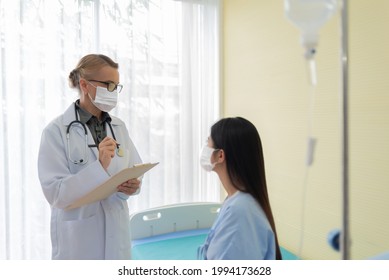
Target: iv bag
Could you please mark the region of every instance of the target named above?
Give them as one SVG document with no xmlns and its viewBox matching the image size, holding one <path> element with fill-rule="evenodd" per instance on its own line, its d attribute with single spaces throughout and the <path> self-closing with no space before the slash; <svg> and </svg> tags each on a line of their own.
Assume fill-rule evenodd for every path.
<svg viewBox="0 0 389 280">
<path fill-rule="evenodd" d="M 318 33 L 320 28 L 326 23 L 336 10 L 337 4 L 337 0 L 284 0 L 285 15 L 291 22 L 301 30 L 301 43 L 307 50 L 306 56 L 314 55 L 316 47 L 318 43 Z"/>
</svg>

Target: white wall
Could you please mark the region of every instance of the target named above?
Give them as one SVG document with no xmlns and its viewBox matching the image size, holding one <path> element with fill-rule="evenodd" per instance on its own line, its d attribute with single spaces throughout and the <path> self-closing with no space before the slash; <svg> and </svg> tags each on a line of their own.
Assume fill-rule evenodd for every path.
<svg viewBox="0 0 389 280">
<path fill-rule="evenodd" d="M 252 121 L 257 127 L 264 145 L 268 184 L 281 245 L 297 254 L 302 228 L 302 218 L 307 130 L 310 97 L 312 93 L 308 83 L 306 66 L 302 56 L 303 50 L 299 42 L 300 31 L 284 17 L 283 1 L 247 0 L 224 0 L 223 7 L 223 69 L 223 110 L 225 116 L 243 116 Z M 389 89 L 389 2 L 384 0 L 365 1 L 349 0 L 350 54 L 350 202 L 351 259 L 364 259 L 389 249 Z M 341 134 L 340 97 L 341 91 L 340 36 L 340 14 L 339 12 L 321 29 L 317 57 L 318 84 L 316 90 L 316 106 L 314 114 L 314 134 L 318 139 L 314 165 L 308 171 L 305 211 L 303 259 L 338 259 L 342 256 L 327 245 L 327 233 L 342 225 Z"/>
</svg>

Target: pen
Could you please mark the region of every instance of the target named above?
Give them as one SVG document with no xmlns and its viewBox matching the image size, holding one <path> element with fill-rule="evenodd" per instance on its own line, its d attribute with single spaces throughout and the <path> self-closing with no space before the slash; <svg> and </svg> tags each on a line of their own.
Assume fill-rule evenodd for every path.
<svg viewBox="0 0 389 280">
<path fill-rule="evenodd" d="M 96 148 L 99 146 L 95 144 L 88 144 L 88 147 L 92 148 Z M 120 148 L 120 144 L 118 143 L 116 143 L 117 150 L 118 149 Z"/>
</svg>

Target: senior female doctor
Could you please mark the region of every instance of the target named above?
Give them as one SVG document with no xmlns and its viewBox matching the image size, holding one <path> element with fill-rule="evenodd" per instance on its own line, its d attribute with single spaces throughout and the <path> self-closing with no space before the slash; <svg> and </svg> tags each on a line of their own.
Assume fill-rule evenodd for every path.
<svg viewBox="0 0 389 280">
<path fill-rule="evenodd" d="M 71 210 L 66 210 L 67 206 L 89 192 L 108 179 L 112 175 L 125 168 L 141 162 L 140 156 L 130 138 L 125 124 L 119 119 L 106 113 L 116 106 L 118 92 L 122 87 L 119 83 L 118 64 L 107 56 L 95 54 L 90 54 L 82 58 L 75 69 L 69 75 L 70 86 L 79 90 L 80 98 L 74 103 L 61 115 L 52 121 L 43 131 L 41 141 L 38 160 L 38 169 L 39 177 L 44 194 L 51 207 L 51 227 L 52 259 L 130 259 L 130 241 L 128 197 L 139 192 L 140 180 L 134 179 L 125 182 L 117 187 L 117 192 L 103 200 Z"/>
</svg>

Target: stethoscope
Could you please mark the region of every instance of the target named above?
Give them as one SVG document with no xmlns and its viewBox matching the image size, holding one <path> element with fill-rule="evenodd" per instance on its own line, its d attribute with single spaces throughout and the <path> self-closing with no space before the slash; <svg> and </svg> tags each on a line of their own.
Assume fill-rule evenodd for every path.
<svg viewBox="0 0 389 280">
<path fill-rule="evenodd" d="M 86 125 L 79 120 L 78 117 L 78 109 L 76 103 L 75 106 L 75 120 L 69 123 L 69 124 L 66 131 L 67 142 L 68 154 L 68 158 L 72 163 L 77 164 L 83 165 L 87 163 L 89 159 L 87 151 L 88 148 L 94 148 L 99 147 L 95 144 L 88 144 L 88 134 Z M 72 126 L 77 125 L 81 125 L 82 129 L 83 128 L 85 136 L 85 143 L 84 147 L 83 156 L 81 159 L 77 160 L 72 159 L 70 151 L 71 151 L 70 138 L 70 133 Z M 120 144 L 117 144 L 116 154 L 120 157 L 123 157 L 124 153 L 123 149 L 120 146 Z M 113 138 L 116 142 L 116 138 L 110 121 L 107 121 L 108 124 Z"/>
</svg>

